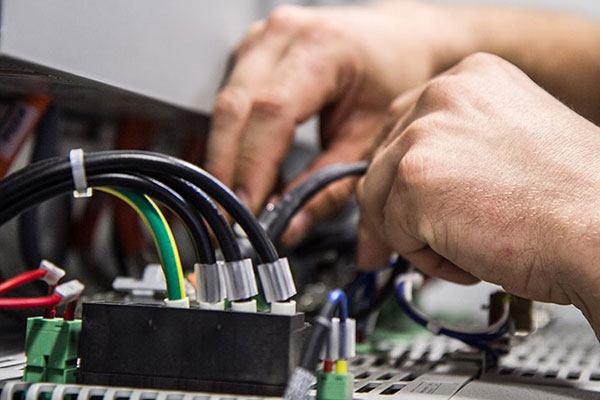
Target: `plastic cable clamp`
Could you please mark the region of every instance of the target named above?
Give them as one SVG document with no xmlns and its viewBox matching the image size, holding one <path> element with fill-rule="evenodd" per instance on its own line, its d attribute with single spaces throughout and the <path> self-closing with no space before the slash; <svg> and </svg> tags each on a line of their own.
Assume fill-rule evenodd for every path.
<svg viewBox="0 0 600 400">
<path fill-rule="evenodd" d="M 198 302 L 198 305 L 200 309 L 207 310 L 225 310 L 225 302 L 223 301 L 219 301 L 221 302 L 214 303 L 202 302 Z"/>
<path fill-rule="evenodd" d="M 51 262 L 47 260 L 42 260 L 40 263 L 39 268 L 46 271 L 46 275 L 40 279 L 44 281 L 50 286 L 54 286 L 65 276 L 66 272 L 62 269 L 58 267 Z"/>
<path fill-rule="evenodd" d="M 256 300 L 252 299 L 253 300 L 245 301 L 235 301 L 231 303 L 231 307 L 232 311 L 239 312 L 247 312 L 252 313 L 257 312 L 257 305 Z"/>
<path fill-rule="evenodd" d="M 54 292 L 62 298 L 59 304 L 63 304 L 68 303 L 79 298 L 84 289 L 84 285 L 80 281 L 76 280 L 72 280 L 57 286 Z"/>
<path fill-rule="evenodd" d="M 248 299 L 257 295 L 258 290 L 252 262 L 250 258 L 236 261 L 225 262 L 224 272 L 227 291 L 227 295 L 230 300 L 237 300 Z"/>
<path fill-rule="evenodd" d="M 225 280 L 222 261 L 212 264 L 202 264 L 198 263 L 194 265 L 196 280 L 196 289 L 197 301 L 207 303 L 217 303 L 223 301 L 227 296 Z"/>
<path fill-rule="evenodd" d="M 296 289 L 287 258 L 282 258 L 272 263 L 266 263 L 258 266 L 258 270 L 262 285 L 266 300 L 270 303 L 278 301 L 286 301 L 296 294 Z"/>
<path fill-rule="evenodd" d="M 84 198 L 91 197 L 93 193 L 92 188 L 88 187 L 86 174 L 85 167 L 84 157 L 84 153 L 82 149 L 74 149 L 70 151 L 69 156 L 73 181 L 75 190 L 74 189 L 73 196 L 76 198 Z"/>
<path fill-rule="evenodd" d="M 270 309 L 271 314 L 282 315 L 294 315 L 296 312 L 296 302 L 293 300 L 283 302 L 275 302 L 271 303 L 271 311 Z"/>
<path fill-rule="evenodd" d="M 172 299 L 174 300 L 169 299 L 165 299 L 164 301 L 166 306 L 172 308 L 190 308 L 190 303 L 189 298 L 185 297 L 186 298 L 178 299 Z"/>
</svg>

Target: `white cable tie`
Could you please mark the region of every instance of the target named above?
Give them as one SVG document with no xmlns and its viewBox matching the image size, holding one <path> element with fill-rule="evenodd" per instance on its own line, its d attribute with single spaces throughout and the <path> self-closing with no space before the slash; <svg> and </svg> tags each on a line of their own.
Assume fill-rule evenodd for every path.
<svg viewBox="0 0 600 400">
<path fill-rule="evenodd" d="M 73 192 L 73 196 L 76 198 L 87 198 L 91 197 L 93 193 L 92 188 L 88 187 L 86 174 L 85 167 L 84 157 L 84 153 L 82 149 L 71 149 L 69 156 L 72 176 L 75 190 Z"/>
</svg>

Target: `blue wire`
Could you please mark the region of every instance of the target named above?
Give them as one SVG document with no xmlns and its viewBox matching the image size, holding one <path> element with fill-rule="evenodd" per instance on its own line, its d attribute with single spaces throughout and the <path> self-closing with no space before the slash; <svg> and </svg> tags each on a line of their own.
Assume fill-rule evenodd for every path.
<svg viewBox="0 0 600 400">
<path fill-rule="evenodd" d="M 345 322 L 348 317 L 348 301 L 345 292 L 341 289 L 335 289 L 329 293 L 328 298 L 329 303 L 337 304 L 340 316 L 340 320 Z"/>
<path fill-rule="evenodd" d="M 479 349 L 496 358 L 498 357 L 498 353 L 491 348 L 485 343 L 500 338 L 508 332 L 510 326 L 508 322 L 500 327 L 497 331 L 483 334 L 471 334 L 450 329 L 445 328 L 441 328 L 438 333 L 461 341 L 466 344 Z M 426 328 L 430 321 L 415 313 L 406 300 L 405 291 L 406 287 L 404 281 L 400 281 L 396 287 L 396 296 L 399 306 L 406 315 L 416 323 Z"/>
</svg>

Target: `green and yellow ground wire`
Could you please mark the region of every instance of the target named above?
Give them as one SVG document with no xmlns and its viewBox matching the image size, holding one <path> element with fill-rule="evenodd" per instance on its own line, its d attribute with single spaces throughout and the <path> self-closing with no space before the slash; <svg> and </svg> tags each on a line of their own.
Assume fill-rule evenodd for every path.
<svg viewBox="0 0 600 400">
<path fill-rule="evenodd" d="M 160 209 L 152 199 L 145 195 L 141 195 L 128 191 L 105 187 L 100 187 L 95 189 L 111 194 L 122 200 L 135 210 L 150 231 L 158 251 L 159 258 L 165 275 L 167 290 L 167 295 L 169 300 L 178 300 L 186 298 L 183 271 L 177 246 L 172 232 L 169 225 Z"/>
</svg>

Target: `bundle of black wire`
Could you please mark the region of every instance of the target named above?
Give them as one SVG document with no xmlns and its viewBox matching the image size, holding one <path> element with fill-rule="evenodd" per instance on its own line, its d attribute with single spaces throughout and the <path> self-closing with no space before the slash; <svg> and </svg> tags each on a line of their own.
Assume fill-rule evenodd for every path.
<svg viewBox="0 0 600 400">
<path fill-rule="evenodd" d="M 365 161 L 349 164 L 334 164 L 323 168 L 307 179 L 307 180 L 284 195 L 276 205 L 263 211 L 259 218 L 259 221 L 266 231 L 269 236 L 275 243 L 279 242 L 281 237 L 293 216 L 312 198 L 326 187 L 334 182 L 347 177 L 365 175 L 369 164 Z"/>
<path fill-rule="evenodd" d="M 200 217 L 204 217 L 210 224 L 221 246 L 225 259 L 229 260 L 240 259 L 240 252 L 233 234 L 227 223 L 211 199 L 219 203 L 231 215 L 247 234 L 260 260 L 265 263 L 277 261 L 278 255 L 274 246 L 249 210 L 243 205 L 231 191 L 215 178 L 200 168 L 176 158 L 157 153 L 142 151 L 107 151 L 85 154 L 85 168 L 90 186 L 112 186 L 147 194 L 171 208 L 183 221 L 193 239 L 200 262 L 214 263 L 214 251 L 208 235 L 206 226 Z M 12 174 L 0 183 L 0 224 L 4 223 L 31 207 L 47 199 L 74 189 L 71 172 L 71 165 L 68 158 L 55 158 L 35 163 Z"/>
</svg>

